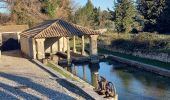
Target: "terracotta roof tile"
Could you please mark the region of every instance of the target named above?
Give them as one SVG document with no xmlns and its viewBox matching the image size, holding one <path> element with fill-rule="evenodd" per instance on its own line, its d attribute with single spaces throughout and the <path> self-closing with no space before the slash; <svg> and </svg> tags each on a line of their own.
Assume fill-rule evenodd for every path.
<svg viewBox="0 0 170 100">
<path fill-rule="evenodd" d="M 35 27 L 29 29 L 20 34 L 20 35 L 28 38 L 32 37 L 30 38 L 39 38 L 54 37 L 59 37 L 63 36 L 65 37 L 70 36 L 74 36 L 74 35 L 78 36 L 87 35 L 97 35 L 101 34 L 97 31 L 86 28 L 78 25 L 67 22 L 63 20 L 58 19 L 58 20 L 47 21 L 40 24 Z"/>
</svg>

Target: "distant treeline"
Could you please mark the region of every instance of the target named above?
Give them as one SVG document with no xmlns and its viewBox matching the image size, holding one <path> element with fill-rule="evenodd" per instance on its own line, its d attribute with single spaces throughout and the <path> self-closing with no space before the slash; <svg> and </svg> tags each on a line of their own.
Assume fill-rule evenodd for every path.
<svg viewBox="0 0 170 100">
<path fill-rule="evenodd" d="M 170 0 L 136 0 L 134 3 L 134 0 L 113 0 L 114 4 L 112 9 L 104 10 L 104 11 L 99 8 L 94 7 L 91 1 L 91 0 L 87 1 L 86 5 L 79 7 L 71 0 L 28 0 L 30 1 L 22 0 L 15 0 L 10 6 L 9 4 L 10 11 L 10 15 L 2 14 L 0 14 L 0 20 L 1 24 L 13 23 L 20 24 L 29 24 L 30 26 L 34 26 L 35 24 L 45 20 L 60 18 L 74 23 L 77 24 L 94 29 L 98 29 L 105 28 L 116 31 L 120 33 L 129 33 L 131 32 L 136 33 L 144 31 L 149 32 L 170 33 Z"/>
</svg>

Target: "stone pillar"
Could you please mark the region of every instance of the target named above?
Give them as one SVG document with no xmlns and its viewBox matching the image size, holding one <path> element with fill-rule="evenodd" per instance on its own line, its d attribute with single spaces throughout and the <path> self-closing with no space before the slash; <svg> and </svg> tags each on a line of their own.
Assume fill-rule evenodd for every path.
<svg viewBox="0 0 170 100">
<path fill-rule="evenodd" d="M 65 49 L 65 41 L 63 36 L 62 38 L 63 42 L 63 46 L 62 50 L 64 53 Z"/>
<path fill-rule="evenodd" d="M 97 41 L 98 35 L 90 35 L 90 55 L 95 55 L 93 56 L 98 55 L 97 46 Z"/>
<path fill-rule="evenodd" d="M 69 37 L 67 37 L 67 61 L 69 65 L 70 63 L 70 58 L 71 60 L 70 53 L 70 46 Z"/>
<path fill-rule="evenodd" d="M 85 55 L 85 47 L 84 36 L 82 36 L 82 45 L 81 43 L 82 47 L 82 51 L 81 54 L 84 55 Z"/>
<path fill-rule="evenodd" d="M 44 43 L 45 39 L 36 39 L 37 46 L 36 44 L 37 48 L 37 59 L 41 60 L 45 58 L 45 56 Z"/>
<path fill-rule="evenodd" d="M 32 43 L 32 55 L 33 59 L 36 59 L 37 52 L 36 51 L 36 45 L 35 41 L 36 43 L 35 39 L 31 39 Z"/>
<path fill-rule="evenodd" d="M 74 35 L 73 38 L 73 52 L 76 53 L 76 39 Z"/>
<path fill-rule="evenodd" d="M 19 36 L 20 32 L 17 32 L 17 35 L 18 43 L 20 43 L 20 34 Z"/>
</svg>

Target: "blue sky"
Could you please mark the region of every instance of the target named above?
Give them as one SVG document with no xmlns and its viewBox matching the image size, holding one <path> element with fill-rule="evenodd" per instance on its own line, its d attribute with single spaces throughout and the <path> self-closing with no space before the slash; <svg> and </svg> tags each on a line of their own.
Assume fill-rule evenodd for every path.
<svg viewBox="0 0 170 100">
<path fill-rule="evenodd" d="M 92 0 L 92 2 L 95 7 L 99 7 L 103 10 L 107 10 L 109 7 L 109 9 L 113 9 L 113 1 L 115 0 Z M 89 0 L 72 0 L 76 3 L 74 4 L 78 4 L 80 6 L 84 6 L 87 2 Z M 8 13 L 8 10 L 6 9 L 2 9 L 1 7 L 0 12 L 2 12 L 5 13 L 3 12 Z M 0 3 L 1 6 L 3 3 Z"/>
<path fill-rule="evenodd" d="M 113 5 L 114 0 L 92 0 L 94 6 L 99 7 L 103 10 L 107 10 L 107 8 L 112 9 L 113 9 L 114 3 Z M 80 5 L 81 6 L 85 5 L 86 4 L 88 0 L 74 0 L 75 3 Z"/>
<path fill-rule="evenodd" d="M 0 12 L 3 13 L 8 13 L 8 10 L 4 8 L 0 8 Z M 7 4 L 0 2 L 0 5 L 4 5 L 5 6 Z"/>
</svg>

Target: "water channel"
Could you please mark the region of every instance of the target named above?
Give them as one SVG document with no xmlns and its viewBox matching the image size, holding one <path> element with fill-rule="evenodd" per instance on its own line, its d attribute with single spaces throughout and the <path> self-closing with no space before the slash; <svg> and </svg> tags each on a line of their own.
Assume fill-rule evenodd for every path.
<svg viewBox="0 0 170 100">
<path fill-rule="evenodd" d="M 105 77 L 107 80 L 112 82 L 115 84 L 116 90 L 119 96 L 119 100 L 169 100 L 170 98 L 170 78 L 165 77 L 155 74 L 141 70 L 131 66 L 123 65 L 119 63 L 111 61 L 112 62 L 104 61 L 96 65 L 97 64 L 72 64 L 72 66 L 70 67 L 65 67 L 65 69 L 76 75 L 87 82 L 95 86 L 96 77 L 95 77 L 97 72 L 100 76 L 101 76 Z"/>
</svg>

